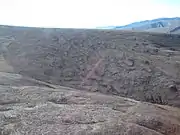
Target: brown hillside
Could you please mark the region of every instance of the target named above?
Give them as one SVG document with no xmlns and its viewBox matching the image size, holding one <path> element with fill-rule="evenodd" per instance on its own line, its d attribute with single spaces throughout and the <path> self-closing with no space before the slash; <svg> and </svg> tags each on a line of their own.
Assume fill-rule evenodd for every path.
<svg viewBox="0 0 180 135">
<path fill-rule="evenodd" d="M 59 29 L 26 28 L 1 26 L 0 31 L 0 135 L 99 135 L 180 135 L 180 112 L 179 108 L 172 107 L 158 104 L 167 104 L 179 106 L 179 53 L 179 45 L 180 41 L 178 36 L 163 35 L 159 34 L 137 33 L 118 31 Z M 140 100 L 147 101 L 152 103 L 137 101 L 124 97 L 129 97 Z M 63 87 L 68 86 L 73 88 Z M 79 88 L 80 90 L 74 88 Z"/>
<path fill-rule="evenodd" d="M 93 30 L 59 29 L 20 28 L 18 27 L 0 27 L 0 41 L 3 55 L 7 63 L 12 66 L 15 73 L 27 76 L 42 81 L 48 82 L 53 84 L 66 86 L 74 88 L 85 89 L 91 91 L 99 92 L 107 94 L 113 94 L 121 96 L 128 97 L 139 100 L 162 104 L 167 104 L 179 106 L 180 102 L 179 100 L 180 76 L 180 53 L 179 49 L 180 41 L 180 36 L 176 35 L 141 33 L 129 32 L 114 30 Z"/>
<path fill-rule="evenodd" d="M 10 73 L 2 73 L 1 71 L 0 76 L 0 135 L 40 135 L 44 134 L 49 135 L 117 135 L 180 135 L 180 110 L 176 108 L 171 107 L 139 102 L 134 100 L 116 96 L 104 95 L 96 93 L 90 93 L 68 88 L 52 85 L 21 76 L 21 75 Z"/>
</svg>

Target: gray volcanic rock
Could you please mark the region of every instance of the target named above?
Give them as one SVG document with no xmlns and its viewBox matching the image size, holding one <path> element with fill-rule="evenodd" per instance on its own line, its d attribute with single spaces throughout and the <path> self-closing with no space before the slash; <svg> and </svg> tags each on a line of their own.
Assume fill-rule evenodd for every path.
<svg viewBox="0 0 180 135">
<path fill-rule="evenodd" d="M 164 104 L 179 105 L 179 85 L 178 81 L 179 77 L 179 37 L 167 35 L 153 35 L 145 33 L 133 33 L 114 31 L 81 30 L 65 29 L 45 29 L 29 28 L 7 27 L 1 27 L 0 34 L 0 135 L 99 135 L 180 135 L 180 109 L 178 108 L 157 104 Z M 120 95 L 155 103 L 153 104 L 122 97 Z M 82 89 L 82 91 L 72 88 L 62 86 L 69 86 Z M 94 91 L 93 93 L 84 90 Z M 106 95 L 101 94 L 97 92 L 105 93 Z M 115 96 L 111 94 L 119 95 Z"/>
<path fill-rule="evenodd" d="M 1 49 L 4 63 L 0 64 L 6 67 L 12 67 L 5 72 L 11 72 L 53 84 L 91 91 L 98 91 L 107 94 L 113 94 L 126 97 L 135 98 L 133 99 L 144 101 L 161 104 L 167 104 L 176 106 L 180 105 L 179 89 L 180 85 L 179 81 L 180 79 L 180 47 L 180 37 L 177 35 L 159 34 L 127 32 L 112 30 L 88 30 L 66 29 L 50 29 L 30 28 L 8 27 L 0 27 L 0 37 Z M 172 91 L 169 87 L 173 84 L 177 89 L 176 91 Z"/>
<path fill-rule="evenodd" d="M 66 89 L 61 88 L 53 89 L 45 87 L 29 86 L 14 86 L 10 87 L 4 86 L 0 86 L 0 135 L 40 135 L 44 134 L 49 135 L 115 135 L 180 135 L 180 110 L 172 107 L 155 105 L 148 103 L 144 103 L 125 98 L 114 96 L 109 96 L 96 93 L 91 93 L 65 88 Z"/>
</svg>

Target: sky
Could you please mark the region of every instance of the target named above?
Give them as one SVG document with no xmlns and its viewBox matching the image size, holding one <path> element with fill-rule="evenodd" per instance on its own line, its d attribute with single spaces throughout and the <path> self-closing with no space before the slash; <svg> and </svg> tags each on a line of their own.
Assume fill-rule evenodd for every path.
<svg viewBox="0 0 180 135">
<path fill-rule="evenodd" d="M 180 17 L 180 0 L 0 0 L 0 24 L 3 25 L 29 26 L 34 27 L 49 27 L 72 28 L 93 28 L 103 26 L 112 26 L 117 25 L 119 26 L 128 24 L 136 21 L 140 21 L 147 20 L 164 17 Z"/>
</svg>

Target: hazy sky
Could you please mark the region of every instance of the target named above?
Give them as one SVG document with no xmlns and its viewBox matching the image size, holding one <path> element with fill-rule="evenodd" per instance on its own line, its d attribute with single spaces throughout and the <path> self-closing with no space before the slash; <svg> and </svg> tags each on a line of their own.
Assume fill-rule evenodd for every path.
<svg viewBox="0 0 180 135">
<path fill-rule="evenodd" d="M 0 0 L 0 24 L 15 25 L 30 26 L 53 27 L 72 27 L 79 28 L 103 26 L 124 25 L 132 22 L 137 21 L 152 19 L 162 17 L 180 17 L 180 0 Z"/>
</svg>

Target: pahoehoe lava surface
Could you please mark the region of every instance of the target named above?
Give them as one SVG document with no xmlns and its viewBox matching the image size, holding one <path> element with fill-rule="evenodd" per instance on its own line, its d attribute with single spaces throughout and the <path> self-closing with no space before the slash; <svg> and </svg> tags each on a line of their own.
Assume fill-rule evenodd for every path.
<svg viewBox="0 0 180 135">
<path fill-rule="evenodd" d="M 0 29 L 0 135 L 98 135 L 180 135 L 180 109 L 178 108 L 166 105 L 167 104 L 179 107 L 179 91 L 180 83 L 179 81 L 180 37 L 177 35 L 154 34 L 148 33 L 139 33 L 122 31 L 102 30 L 54 29 L 32 28 L 19 27 L 1 26 Z"/>
</svg>

